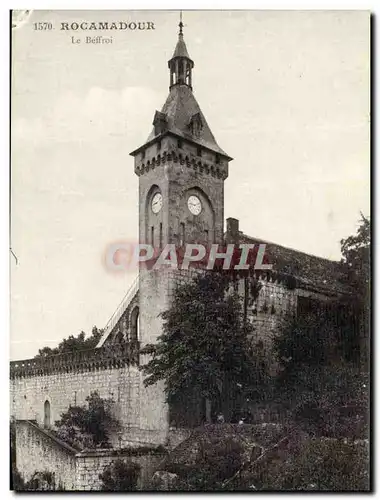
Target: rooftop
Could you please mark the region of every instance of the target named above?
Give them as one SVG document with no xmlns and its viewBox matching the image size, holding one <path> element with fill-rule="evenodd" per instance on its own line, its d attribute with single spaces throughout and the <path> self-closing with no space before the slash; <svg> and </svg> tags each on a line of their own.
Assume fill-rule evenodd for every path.
<svg viewBox="0 0 380 500">
<path fill-rule="evenodd" d="M 317 288 L 321 290 L 330 290 L 339 293 L 348 293 L 352 290 L 344 283 L 344 274 L 340 262 L 330 260 L 289 248 L 240 233 L 240 242 L 249 243 L 266 243 L 266 253 L 269 263 L 273 264 L 273 269 L 279 272 L 289 274 L 297 278 L 300 283 Z"/>
<path fill-rule="evenodd" d="M 266 244 L 265 254 L 266 258 L 265 262 L 273 265 L 273 270 L 285 274 L 295 277 L 300 284 L 306 287 L 316 288 L 322 292 L 349 294 L 354 292 L 345 281 L 345 274 L 340 262 L 331 260 L 286 247 L 282 245 L 248 235 L 239 230 L 239 220 L 230 217 L 227 221 L 227 226 L 226 239 L 229 241 L 235 241 L 240 243 L 255 244 Z"/>
<path fill-rule="evenodd" d="M 190 88 L 185 85 L 172 86 L 165 103 L 161 111 L 166 116 L 167 124 L 167 131 L 173 133 L 191 141 L 199 144 L 228 158 L 230 158 L 220 147 L 217 143 L 194 95 Z M 195 137 L 189 126 L 193 117 L 199 114 L 202 124 L 199 131 L 199 134 Z M 146 142 L 149 142 L 156 137 L 154 127 Z"/>
</svg>

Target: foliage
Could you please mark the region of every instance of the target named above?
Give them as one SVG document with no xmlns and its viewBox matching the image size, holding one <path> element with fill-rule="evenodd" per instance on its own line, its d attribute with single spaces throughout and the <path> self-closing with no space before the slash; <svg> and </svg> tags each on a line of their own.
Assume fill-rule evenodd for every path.
<svg viewBox="0 0 380 500">
<path fill-rule="evenodd" d="M 366 418 L 368 403 L 368 377 L 362 373 L 357 365 L 347 361 L 341 356 L 335 339 L 339 337 L 336 332 L 337 328 L 322 311 L 315 311 L 304 316 L 287 318 L 284 323 L 283 328 L 274 341 L 274 350 L 277 354 L 281 369 L 275 378 L 277 397 L 292 413 L 294 419 L 306 430 L 318 435 L 333 436 L 365 434 Z M 351 408 L 351 416 L 342 416 L 342 408 Z"/>
<path fill-rule="evenodd" d="M 307 439 L 302 441 L 298 450 L 285 454 L 281 457 L 269 459 L 260 463 L 253 467 L 248 478 L 246 477 L 244 483 L 240 485 L 239 489 L 272 490 L 350 491 L 369 491 L 369 459 L 368 446 L 367 442 L 357 442 L 340 439 L 316 439 Z"/>
<path fill-rule="evenodd" d="M 347 273 L 349 281 L 353 286 L 358 287 L 357 291 L 365 297 L 368 296 L 370 281 L 370 242 L 371 232 L 370 219 L 361 214 L 361 221 L 356 234 L 341 240 L 342 263 Z"/>
<path fill-rule="evenodd" d="M 361 346 L 359 336 L 366 336 L 369 323 L 370 244 L 370 221 L 363 216 L 357 234 L 341 241 L 342 255 L 342 267 L 345 272 L 345 282 L 355 290 L 355 295 L 340 302 L 330 302 L 327 308 L 310 310 L 308 314 L 295 317 L 288 317 L 284 322 L 278 335 L 274 341 L 274 350 L 282 370 L 276 375 L 277 398 L 290 409 L 294 418 L 304 429 L 317 435 L 334 436 L 367 436 L 368 393 L 369 389 L 368 377 L 363 368 L 359 354 Z"/>
<path fill-rule="evenodd" d="M 12 465 L 11 470 L 11 485 L 10 489 L 16 491 L 24 491 L 26 486 L 25 482 L 22 477 L 15 465 Z"/>
<path fill-rule="evenodd" d="M 230 436 L 224 437 L 215 437 L 205 441 L 200 440 L 195 460 L 190 464 L 186 466 L 176 463 L 168 463 L 165 469 L 178 475 L 179 479 L 176 485 L 176 489 L 190 491 L 217 491 L 222 489 L 222 485 L 224 481 L 232 477 L 242 466 L 244 454 L 244 448 L 242 443 Z"/>
<path fill-rule="evenodd" d="M 103 333 L 104 329 L 99 329 L 94 325 L 91 335 L 86 338 L 86 335 L 83 331 L 75 337 L 76 336 L 71 335 L 67 338 L 62 340 L 58 346 L 54 348 L 47 347 L 41 348 L 35 358 L 45 357 L 64 353 L 69 352 L 94 348 L 98 343 Z"/>
<path fill-rule="evenodd" d="M 341 248 L 342 256 L 341 263 L 344 271 L 345 281 L 352 287 L 355 292 L 353 297 L 350 301 L 359 319 L 359 327 L 356 333 L 356 344 L 359 345 L 362 351 L 360 360 L 365 370 L 368 363 L 369 346 L 364 343 L 369 343 L 370 324 L 371 274 L 370 259 L 371 259 L 370 244 L 371 230 L 370 219 L 361 214 L 361 220 L 356 234 L 341 240 Z"/>
<path fill-rule="evenodd" d="M 368 392 L 366 379 L 353 364 L 344 363 L 338 366 L 328 366 L 315 370 L 306 370 L 299 372 L 299 389 L 293 393 L 292 406 L 294 420 L 305 430 L 318 436 L 342 437 L 347 436 L 358 438 L 367 436 Z"/>
<path fill-rule="evenodd" d="M 13 473 L 13 485 L 15 491 L 46 491 L 63 490 L 63 487 L 60 485 L 57 486 L 55 480 L 55 474 L 47 470 L 43 471 L 35 471 L 30 480 L 25 482 L 20 474 L 16 468 Z"/>
<path fill-rule="evenodd" d="M 244 450 L 242 444 L 231 438 L 224 440 L 216 440 L 201 447 L 199 459 L 189 474 L 187 479 L 189 486 L 193 489 L 206 491 L 215 490 L 220 490 L 223 482 L 233 476 L 241 467 L 243 460 L 243 454 Z"/>
<path fill-rule="evenodd" d="M 146 376 L 144 382 L 146 387 L 164 379 L 168 402 L 184 396 L 188 399 L 205 398 L 215 403 L 222 400 L 224 394 L 228 393 L 232 400 L 237 400 L 251 387 L 261 387 L 260 371 L 256 365 L 251 344 L 247 336 L 252 333 L 252 324 L 243 321 L 239 296 L 229 290 L 230 282 L 229 277 L 217 272 L 208 272 L 197 275 L 193 280 L 178 287 L 173 298 L 172 307 L 163 313 L 163 333 L 158 339 L 158 344 L 148 346 L 142 351 L 153 355 L 152 359 L 142 368 Z"/>
<path fill-rule="evenodd" d="M 108 434 L 111 429 L 116 430 L 119 426 L 118 421 L 112 416 L 112 407 L 114 403 L 112 399 L 102 399 L 96 391 L 86 398 L 87 406 L 70 406 L 66 412 L 61 414 L 61 419 L 55 422 L 57 429 L 55 432 L 58 437 L 72 446 L 77 449 L 100 447 L 109 447 L 109 439 Z"/>
<path fill-rule="evenodd" d="M 137 464 L 132 462 L 125 462 L 119 459 L 110 464 L 99 476 L 102 482 L 102 491 L 135 491 L 137 487 L 137 483 L 141 467 Z"/>
<path fill-rule="evenodd" d="M 330 491 L 343 490 L 368 490 L 369 486 L 369 448 L 367 440 L 340 439 L 321 437 L 311 438 L 296 425 L 277 426 L 272 436 L 261 436 L 259 429 L 266 431 L 266 426 L 251 426 L 249 431 L 244 427 L 235 426 L 235 436 L 231 435 L 234 426 L 225 424 L 221 426 L 215 426 L 216 433 L 208 431 L 208 426 L 199 434 L 195 435 L 185 443 L 181 444 L 182 450 L 172 450 L 162 470 L 176 474 L 177 478 L 171 489 L 178 491 L 212 491 L 313 490 Z M 244 433 L 238 433 L 239 427 Z"/>
<path fill-rule="evenodd" d="M 288 315 L 281 324 L 279 334 L 274 338 L 273 345 L 273 349 L 276 354 L 282 368 L 281 377 L 282 381 L 292 385 L 297 384 L 297 374 L 304 366 L 317 367 L 327 362 L 329 358 L 329 351 L 331 351 L 331 340 L 334 335 L 334 329 L 324 313 L 315 311 L 305 315 L 298 316 Z"/>
</svg>

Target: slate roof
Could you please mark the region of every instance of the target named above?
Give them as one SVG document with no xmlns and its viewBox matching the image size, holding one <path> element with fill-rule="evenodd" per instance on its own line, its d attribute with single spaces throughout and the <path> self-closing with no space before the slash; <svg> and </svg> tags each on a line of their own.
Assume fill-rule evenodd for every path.
<svg viewBox="0 0 380 500">
<path fill-rule="evenodd" d="M 172 58 L 173 59 L 177 57 L 185 57 L 191 60 L 190 56 L 189 56 L 185 42 L 182 34 L 179 34 L 179 38 L 174 51 Z"/>
<path fill-rule="evenodd" d="M 231 159 L 219 146 L 216 141 L 192 91 L 187 85 L 174 85 L 171 89 L 167 99 L 161 111 L 166 115 L 168 126 L 166 132 L 170 132 L 203 146 L 228 158 Z M 191 132 L 189 126 L 192 117 L 199 112 L 202 122 L 202 127 L 200 131 L 199 136 L 195 137 Z M 154 127 L 146 142 L 149 142 L 155 138 L 155 131 Z"/>
<path fill-rule="evenodd" d="M 350 294 L 354 291 L 345 282 L 345 275 L 339 262 L 330 260 L 289 248 L 270 242 L 249 236 L 239 231 L 239 242 L 256 244 L 265 243 L 266 247 L 265 253 L 267 258 L 266 262 L 273 264 L 273 270 L 282 273 L 291 275 L 295 277 L 301 286 L 316 288 L 322 292 Z"/>
<path fill-rule="evenodd" d="M 136 154 L 152 141 L 161 136 L 171 133 L 184 139 L 200 145 L 214 152 L 221 154 L 229 160 L 233 160 L 226 153 L 217 143 L 194 95 L 191 88 L 186 84 L 174 84 L 170 89 L 167 99 L 161 110 L 161 114 L 165 115 L 166 125 L 164 130 L 157 131 L 154 126 L 144 145 L 140 147 L 131 153 L 132 156 Z M 177 57 L 183 57 L 188 59 L 193 63 L 189 56 L 182 32 L 180 31 L 177 43 L 171 60 Z M 197 114 L 201 120 L 201 126 L 195 135 L 191 129 L 190 124 Z"/>
</svg>

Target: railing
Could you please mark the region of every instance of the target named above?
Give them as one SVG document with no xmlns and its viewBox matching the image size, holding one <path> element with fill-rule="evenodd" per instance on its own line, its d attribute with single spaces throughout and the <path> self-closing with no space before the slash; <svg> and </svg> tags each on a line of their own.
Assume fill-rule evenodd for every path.
<svg viewBox="0 0 380 500">
<path fill-rule="evenodd" d="M 104 342 L 112 331 L 118 322 L 121 318 L 126 308 L 136 294 L 139 289 L 139 276 L 137 276 L 113 314 L 107 323 L 103 334 L 97 346 L 98 347 L 102 347 Z"/>
<path fill-rule="evenodd" d="M 128 365 L 139 365 L 139 352 L 140 346 L 138 341 L 132 341 L 127 343 L 106 345 L 100 348 L 94 348 L 86 350 L 81 350 L 50 356 L 10 362 L 10 378 L 17 378 L 55 373 L 80 372 L 117 367 L 122 367 Z"/>
</svg>

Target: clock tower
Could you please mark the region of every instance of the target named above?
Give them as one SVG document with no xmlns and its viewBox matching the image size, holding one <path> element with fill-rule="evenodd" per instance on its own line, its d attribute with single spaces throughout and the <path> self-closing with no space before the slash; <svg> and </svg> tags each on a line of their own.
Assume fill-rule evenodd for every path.
<svg viewBox="0 0 380 500">
<path fill-rule="evenodd" d="M 170 82 L 169 94 L 161 111 L 156 111 L 153 120 L 153 128 L 146 142 L 131 153 L 135 162 L 135 172 L 139 179 L 139 243 L 151 244 L 155 249 L 163 249 L 168 243 L 180 247 L 188 243 L 202 243 L 206 245 L 223 242 L 224 208 L 224 182 L 228 176 L 228 164 L 231 159 L 218 145 L 195 98 L 193 91 L 193 77 L 194 61 L 190 58 L 183 36 L 183 25 L 180 21 L 178 40 L 172 57 L 168 62 Z M 156 270 L 140 269 L 139 280 L 140 324 L 140 336 L 142 345 L 155 342 L 162 329 L 160 313 L 169 308 L 174 273 L 172 269 L 161 268 Z M 152 432 L 153 441 L 163 442 L 167 433 L 168 420 L 162 385 L 142 389 L 146 394 L 141 400 L 141 427 Z"/>
</svg>

